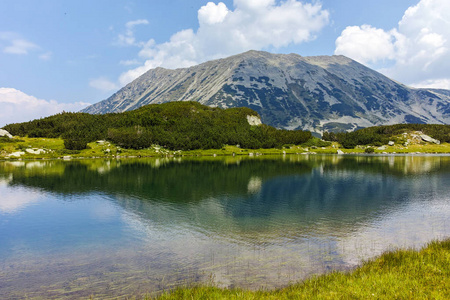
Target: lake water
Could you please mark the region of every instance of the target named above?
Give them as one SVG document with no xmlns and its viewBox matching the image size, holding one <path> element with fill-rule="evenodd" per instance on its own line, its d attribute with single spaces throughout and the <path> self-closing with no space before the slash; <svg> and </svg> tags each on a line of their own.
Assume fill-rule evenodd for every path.
<svg viewBox="0 0 450 300">
<path fill-rule="evenodd" d="M 294 155 L 281 157 L 171 158 L 163 159 L 0 162 L 0 299 L 60 298 L 75 299 L 92 295 L 101 299 L 125 295 L 153 294 L 178 286 L 200 282 L 224 287 L 263 288 L 270 289 L 284 286 L 312 275 L 337 269 L 346 270 L 357 266 L 361 261 L 398 247 L 420 247 L 434 239 L 450 237 L 450 156 L 316 156 Z"/>
</svg>

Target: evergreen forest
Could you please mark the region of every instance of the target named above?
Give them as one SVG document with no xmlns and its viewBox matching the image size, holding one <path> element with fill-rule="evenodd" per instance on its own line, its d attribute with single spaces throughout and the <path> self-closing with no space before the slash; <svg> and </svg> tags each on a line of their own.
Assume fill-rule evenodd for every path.
<svg viewBox="0 0 450 300">
<path fill-rule="evenodd" d="M 246 107 L 224 109 L 205 106 L 195 102 L 168 102 L 168 103 L 148 105 L 132 111 L 99 115 L 94 115 L 86 113 L 72 113 L 64 112 L 56 115 L 27 122 L 6 125 L 4 129 L 16 136 L 21 136 L 49 138 L 62 138 L 66 149 L 73 150 L 81 150 L 87 148 L 87 143 L 99 140 L 107 140 L 123 148 L 140 149 L 146 148 L 152 145 L 159 145 L 172 150 L 219 149 L 226 145 L 239 145 L 243 148 L 253 149 L 264 148 L 279 148 L 287 144 L 302 144 L 313 138 L 309 131 L 294 130 L 296 131 L 278 129 L 264 124 L 252 127 L 247 120 L 247 116 L 260 116 L 254 111 Z"/>
</svg>

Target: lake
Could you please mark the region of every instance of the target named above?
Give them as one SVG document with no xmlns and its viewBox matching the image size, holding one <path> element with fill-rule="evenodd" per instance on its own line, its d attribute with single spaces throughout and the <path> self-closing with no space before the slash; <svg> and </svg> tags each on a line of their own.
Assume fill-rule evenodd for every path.
<svg viewBox="0 0 450 300">
<path fill-rule="evenodd" d="M 0 296 L 6 299 L 60 298 L 73 299 L 92 296 L 103 298 L 125 295 L 156 294 L 163 290 L 196 283 L 214 284 L 221 287 L 263 288 L 272 289 L 332 270 L 350 270 L 365 260 L 397 247 L 421 247 L 432 240 L 450 237 L 450 156 L 348 156 L 290 155 L 274 157 L 172 158 L 62 161 L 58 160 L 0 162 Z"/>
</svg>

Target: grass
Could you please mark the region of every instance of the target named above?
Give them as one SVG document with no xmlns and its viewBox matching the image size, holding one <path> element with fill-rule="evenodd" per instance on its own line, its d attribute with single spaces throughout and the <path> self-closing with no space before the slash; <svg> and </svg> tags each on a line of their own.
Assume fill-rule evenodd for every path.
<svg viewBox="0 0 450 300">
<path fill-rule="evenodd" d="M 314 277 L 301 283 L 294 284 L 282 289 L 271 291 L 248 291 L 240 289 L 221 289 L 210 286 L 197 286 L 189 288 L 180 288 L 170 292 L 166 292 L 156 298 L 147 297 L 143 299 L 156 299 L 160 300 L 179 299 L 286 299 L 450 299 L 450 239 L 440 242 L 434 241 L 420 251 L 410 249 L 388 252 L 373 260 L 363 263 L 361 267 L 349 273 L 337 272 Z"/>
<path fill-rule="evenodd" d="M 7 158 L 8 154 L 19 151 L 24 151 L 28 148 L 35 149 L 45 149 L 47 153 L 35 154 L 27 153 L 19 157 L 22 159 L 49 159 L 62 158 L 65 156 L 84 158 L 103 157 L 105 158 L 118 156 L 125 157 L 141 157 L 176 156 L 223 156 L 242 155 L 251 156 L 276 154 L 274 155 L 307 153 L 314 154 L 337 154 L 337 148 L 347 154 L 351 153 L 358 154 L 364 153 L 365 147 L 357 147 L 354 149 L 346 149 L 340 148 L 339 144 L 335 142 L 328 146 L 294 145 L 287 146 L 280 149 L 242 149 L 236 146 L 227 145 L 220 149 L 216 149 L 181 151 L 176 151 L 164 149 L 156 146 L 145 149 L 133 150 L 135 149 L 123 149 L 107 142 L 103 144 L 93 142 L 88 144 L 88 148 L 80 151 L 74 151 L 66 150 L 62 139 L 56 138 L 34 138 L 22 137 L 16 141 L 10 142 L 0 141 L 0 159 L 19 159 L 16 157 Z M 385 150 L 378 150 L 376 146 L 374 154 L 389 153 L 450 153 L 450 144 L 446 143 L 438 145 L 426 143 L 420 143 L 406 147 L 397 144 L 393 146 L 385 146 Z"/>
</svg>

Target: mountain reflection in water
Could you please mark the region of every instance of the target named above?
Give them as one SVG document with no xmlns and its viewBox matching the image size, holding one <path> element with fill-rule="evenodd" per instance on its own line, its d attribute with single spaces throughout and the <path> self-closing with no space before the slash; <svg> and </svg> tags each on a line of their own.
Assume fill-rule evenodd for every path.
<svg viewBox="0 0 450 300">
<path fill-rule="evenodd" d="M 392 247 L 421 246 L 432 239 L 448 236 L 450 231 L 450 166 L 450 156 L 299 156 L 265 157 L 249 158 L 236 157 L 214 158 L 163 158 L 151 159 L 9 162 L 0 162 L 0 293 L 13 296 L 25 293 L 31 297 L 74 297 L 96 295 L 118 295 L 157 291 L 186 283 L 212 281 L 220 286 L 258 288 L 262 286 L 269 288 L 278 287 L 312 274 L 351 267 Z"/>
</svg>

